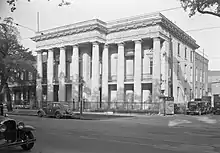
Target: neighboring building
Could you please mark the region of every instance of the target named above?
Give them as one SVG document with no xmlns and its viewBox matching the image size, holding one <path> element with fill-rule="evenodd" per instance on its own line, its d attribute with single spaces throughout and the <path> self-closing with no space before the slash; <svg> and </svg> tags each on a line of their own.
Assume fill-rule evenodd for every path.
<svg viewBox="0 0 220 153">
<path fill-rule="evenodd" d="M 106 102 L 131 102 L 138 103 L 143 108 L 143 104 L 148 102 L 158 103 L 161 93 L 167 96 L 174 96 L 174 101 L 180 103 L 185 102 L 193 98 L 195 87 L 194 81 L 195 79 L 195 64 L 197 64 L 197 53 L 194 52 L 198 47 L 195 40 L 160 13 L 150 14 L 122 19 L 106 23 L 97 19 L 90 20 L 39 32 L 33 39 L 37 45 L 37 68 L 39 77 L 37 81 L 37 91 L 39 106 L 44 96 L 49 101 L 68 101 L 72 102 L 73 97 L 77 102 L 80 93 L 78 80 L 81 75 L 85 82 L 85 86 L 83 95 L 88 101 L 93 102 L 102 101 L 102 106 L 106 106 Z M 47 57 L 47 62 L 43 64 L 42 57 L 44 53 Z"/>
<path fill-rule="evenodd" d="M 208 61 L 209 63 L 208 59 L 207 59 L 203 56 L 196 52 L 195 53 L 195 98 L 201 98 L 203 96 L 207 96 L 208 94 Z"/>
<path fill-rule="evenodd" d="M 13 105 L 30 105 L 31 107 L 35 107 L 36 105 L 36 73 L 29 72 L 27 71 L 23 71 L 25 72 L 18 73 L 18 77 L 20 77 L 21 81 L 17 82 L 13 82 L 9 80 L 8 82 L 9 82 L 8 84 L 12 94 Z"/>
<path fill-rule="evenodd" d="M 208 93 L 211 97 L 213 94 L 220 94 L 220 71 L 208 71 Z"/>
</svg>

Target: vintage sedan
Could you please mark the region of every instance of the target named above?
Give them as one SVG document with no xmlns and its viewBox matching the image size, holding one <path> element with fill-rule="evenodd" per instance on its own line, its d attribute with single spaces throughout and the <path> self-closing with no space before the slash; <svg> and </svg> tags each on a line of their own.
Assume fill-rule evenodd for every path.
<svg viewBox="0 0 220 153">
<path fill-rule="evenodd" d="M 52 117 L 56 117 L 58 119 L 62 118 L 66 118 L 68 117 L 70 118 L 74 116 L 73 112 L 70 109 L 68 104 L 56 102 L 48 102 L 46 106 L 39 110 L 38 111 L 37 113 L 39 117 L 48 116 Z"/>
<path fill-rule="evenodd" d="M 210 102 L 206 101 L 192 101 L 188 102 L 188 107 L 186 113 L 189 114 L 199 114 L 197 115 L 207 114 L 211 113 L 211 106 Z"/>
<path fill-rule="evenodd" d="M 33 147 L 36 140 L 32 132 L 33 130 L 34 132 L 35 128 L 29 125 L 27 125 L 22 122 L 17 121 L 13 119 L 9 118 L 7 114 L 3 115 L 5 116 L 0 116 L 0 149 L 3 148 L 7 148 L 13 146 L 19 146 L 24 150 L 31 150 Z"/>
</svg>

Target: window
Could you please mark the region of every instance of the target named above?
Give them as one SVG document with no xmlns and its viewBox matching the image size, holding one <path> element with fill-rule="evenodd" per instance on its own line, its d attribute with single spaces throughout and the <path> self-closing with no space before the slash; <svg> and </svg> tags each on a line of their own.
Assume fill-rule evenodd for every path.
<svg viewBox="0 0 220 153">
<path fill-rule="evenodd" d="M 179 74 L 180 76 L 180 62 L 178 62 L 177 69 L 177 79 L 180 79 Z"/>
<path fill-rule="evenodd" d="M 195 76 L 197 82 L 198 80 L 198 69 L 196 67 Z"/>
<path fill-rule="evenodd" d="M 192 73 L 193 75 L 193 70 L 191 66 L 190 68 L 190 82 L 193 82 L 193 76 Z"/>
<path fill-rule="evenodd" d="M 187 59 L 187 48 L 185 46 L 185 59 Z"/>
<path fill-rule="evenodd" d="M 203 75 L 202 69 L 200 69 L 200 82 L 203 82 L 202 74 Z"/>
<path fill-rule="evenodd" d="M 180 87 L 177 87 L 177 102 L 179 102 L 179 97 Z"/>
<path fill-rule="evenodd" d="M 177 53 L 179 57 L 180 55 L 180 43 L 178 43 Z"/>
<path fill-rule="evenodd" d="M 193 62 L 193 51 L 191 51 L 190 56 L 190 61 Z"/>
<path fill-rule="evenodd" d="M 150 58 L 150 73 L 152 76 L 153 72 L 153 60 L 154 59 Z"/>
<path fill-rule="evenodd" d="M 185 102 L 187 102 L 187 88 L 184 88 L 184 93 L 185 97 L 183 98 L 185 98 Z"/>
</svg>

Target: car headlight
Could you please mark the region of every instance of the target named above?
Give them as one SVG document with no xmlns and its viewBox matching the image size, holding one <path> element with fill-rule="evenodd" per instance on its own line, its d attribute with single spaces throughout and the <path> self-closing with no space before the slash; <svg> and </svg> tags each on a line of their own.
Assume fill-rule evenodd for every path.
<svg viewBox="0 0 220 153">
<path fill-rule="evenodd" d="M 18 126 L 18 129 L 23 129 L 24 127 L 24 123 L 23 122 L 19 122 L 17 126 Z"/>
<path fill-rule="evenodd" d="M 7 128 L 4 124 L 1 124 L 0 127 L 0 132 L 5 132 Z"/>
</svg>

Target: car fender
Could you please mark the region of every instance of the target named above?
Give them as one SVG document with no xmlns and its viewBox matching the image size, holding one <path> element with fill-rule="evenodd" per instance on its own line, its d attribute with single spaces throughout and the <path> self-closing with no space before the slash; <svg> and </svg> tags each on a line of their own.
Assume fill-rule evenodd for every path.
<svg viewBox="0 0 220 153">
<path fill-rule="evenodd" d="M 46 115 L 45 111 L 42 109 L 41 109 L 36 112 L 38 113 L 40 112 L 43 113 L 44 117 Z"/>
<path fill-rule="evenodd" d="M 33 126 L 27 125 L 25 125 L 23 129 L 20 130 L 26 132 L 32 131 L 35 131 L 36 130 Z"/>
</svg>

